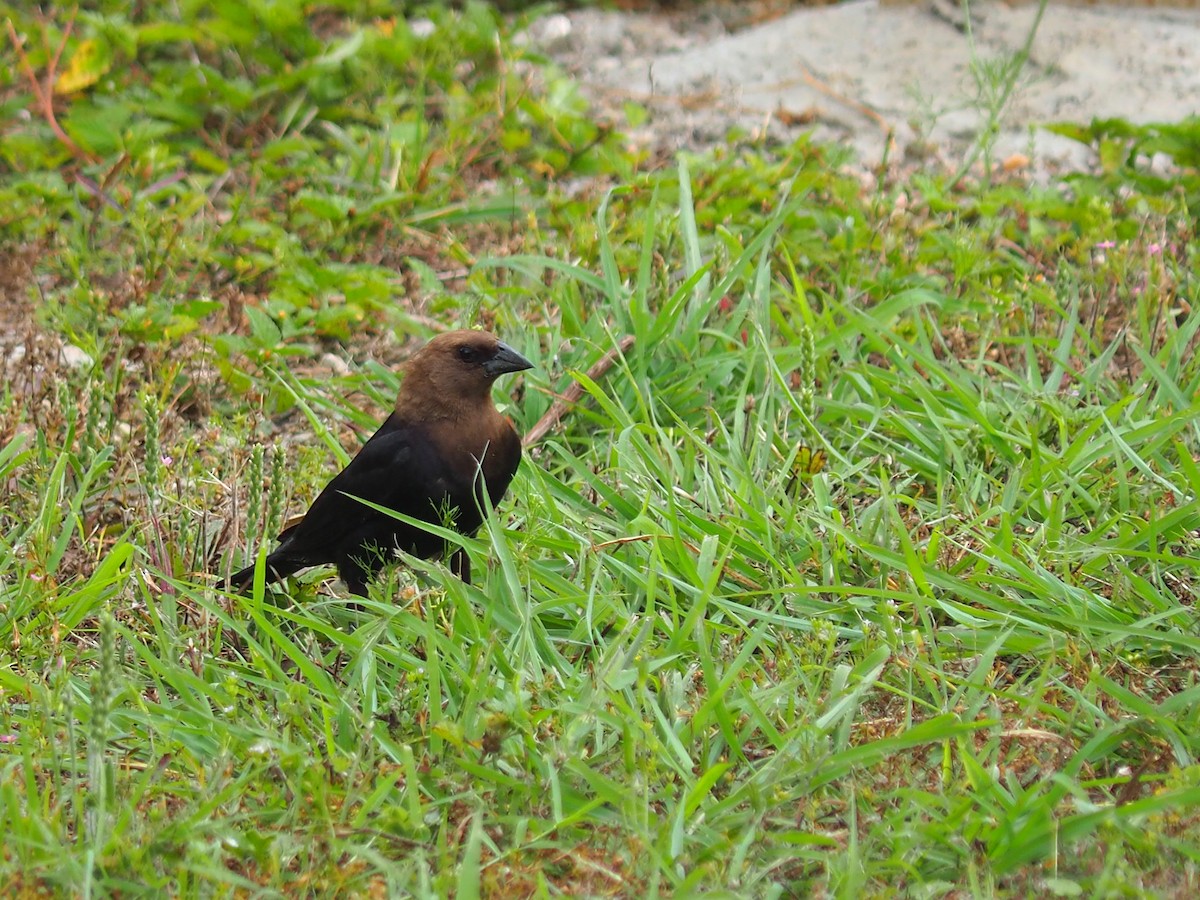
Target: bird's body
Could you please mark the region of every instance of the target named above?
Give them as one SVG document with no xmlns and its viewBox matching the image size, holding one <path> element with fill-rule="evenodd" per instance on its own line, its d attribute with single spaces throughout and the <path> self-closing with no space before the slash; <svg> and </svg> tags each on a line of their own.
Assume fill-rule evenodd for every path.
<svg viewBox="0 0 1200 900">
<path fill-rule="evenodd" d="M 449 526 L 466 535 L 474 534 L 482 523 L 484 487 L 491 506 L 498 505 L 518 468 L 522 443 L 511 422 L 500 414 L 491 399 L 491 386 L 499 375 L 532 367 L 524 357 L 484 331 L 459 331 L 435 337 L 410 360 L 394 411 L 348 465 L 324 489 L 301 520 L 279 534 L 279 547 L 266 557 L 266 581 L 274 581 L 311 565 L 334 563 L 350 591 L 366 596 L 366 584 L 392 556 L 395 548 L 423 557 L 435 557 L 447 551 L 443 539 L 363 504 L 361 499 L 425 522 Z M 242 590 L 253 581 L 254 565 L 231 576 L 229 584 Z M 461 551 L 454 554 L 453 568 L 466 582 L 470 580 L 469 560 Z"/>
</svg>

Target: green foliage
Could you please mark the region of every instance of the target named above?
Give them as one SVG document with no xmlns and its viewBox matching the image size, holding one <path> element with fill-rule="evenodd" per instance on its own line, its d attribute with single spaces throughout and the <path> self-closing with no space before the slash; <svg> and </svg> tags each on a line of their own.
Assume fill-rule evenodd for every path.
<svg viewBox="0 0 1200 900">
<path fill-rule="evenodd" d="M 208 343 L 229 386 L 244 390 L 265 363 L 310 353 L 321 341 L 346 340 L 361 330 L 404 323 L 403 278 L 436 260 L 460 265 L 472 255 L 448 230 L 503 229 L 544 190 L 543 178 L 608 171 L 619 161 L 606 129 L 593 123 L 572 83 L 547 69 L 538 74 L 503 37 L 503 23 L 491 6 L 473 2 L 457 13 L 431 6 L 420 29 L 383 4 L 329 4 L 310 10 L 292 3 L 231 1 L 160 6 L 101 2 L 50 18 L 29 9 L 14 17 L 24 50 L 6 47 L 11 100 L 0 111 L 5 134 L 0 150 L 0 234 L 44 258 L 44 320 L 54 328 L 77 334 L 120 334 L 131 346 L 170 346 L 190 335 Z M 55 124 L 46 114 L 18 115 L 37 93 L 57 90 Z M 523 187 L 511 176 L 536 166 L 538 174 Z"/>
<path fill-rule="evenodd" d="M 1049 126 L 1049 130 L 1093 148 L 1099 163 L 1099 174 L 1073 175 L 1070 180 L 1081 185 L 1102 184 L 1109 187 L 1119 184 L 1133 184 L 1140 192 L 1153 196 L 1179 192 L 1184 192 L 1192 209 L 1200 205 L 1200 117 L 1189 117 L 1177 123 L 1151 123 L 1139 125 L 1118 119 L 1094 120 L 1087 125 L 1059 123 Z"/>
<path fill-rule="evenodd" d="M 971 183 L 937 172 L 865 185 L 823 146 L 727 147 L 637 175 L 552 69 L 517 86 L 505 26 L 488 7 L 428 11 L 429 37 L 377 7 L 183 3 L 173 18 L 101 3 L 80 11 L 63 66 L 84 40 L 98 41 L 74 76 L 102 75 L 61 102 L 74 139 L 102 160 L 74 162 L 43 120 L 7 121 L 0 194 L 20 208 L 3 222 L 10 240 L 44 248 L 24 286 L 45 331 L 72 341 L 95 361 L 74 369 L 38 339 L 4 351 L 0 428 L 0 821 L 4 894 L 626 895 L 1194 894 L 1200 719 L 1195 602 L 1200 511 L 1197 237 L 1185 192 L 1155 189 L 1120 167 L 1073 188 Z M 300 510 L 390 405 L 399 379 L 388 331 L 418 331 L 430 317 L 447 325 L 487 323 L 538 364 L 501 403 L 527 433 L 573 385 L 580 394 L 529 452 L 508 497 L 476 538 L 446 534 L 474 556 L 475 584 L 462 585 L 438 561 L 408 560 L 352 604 L 317 569 L 274 590 L 230 597 L 213 586 Z M 22 16 L 21 28 L 55 46 L 66 26 Z M 559 190 L 550 174 L 603 175 L 584 192 Z M 396 301 L 401 277 L 422 303 Z"/>
</svg>

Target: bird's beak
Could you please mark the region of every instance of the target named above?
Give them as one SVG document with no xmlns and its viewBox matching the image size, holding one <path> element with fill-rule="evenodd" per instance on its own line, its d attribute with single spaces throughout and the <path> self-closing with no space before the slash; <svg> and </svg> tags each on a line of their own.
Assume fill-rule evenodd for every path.
<svg viewBox="0 0 1200 900">
<path fill-rule="evenodd" d="M 511 347 L 503 342 L 498 342 L 496 354 L 489 360 L 483 364 L 484 371 L 490 377 L 497 377 L 503 374 L 515 372 L 533 368 L 533 364 Z"/>
</svg>

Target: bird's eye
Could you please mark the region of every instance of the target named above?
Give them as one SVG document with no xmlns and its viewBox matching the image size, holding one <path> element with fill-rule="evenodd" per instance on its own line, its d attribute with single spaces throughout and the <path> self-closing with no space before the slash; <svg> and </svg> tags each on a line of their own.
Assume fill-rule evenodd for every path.
<svg viewBox="0 0 1200 900">
<path fill-rule="evenodd" d="M 459 347 L 457 351 L 459 358 L 465 362 L 472 363 L 476 362 L 478 358 L 478 353 L 473 347 L 463 345 Z"/>
</svg>

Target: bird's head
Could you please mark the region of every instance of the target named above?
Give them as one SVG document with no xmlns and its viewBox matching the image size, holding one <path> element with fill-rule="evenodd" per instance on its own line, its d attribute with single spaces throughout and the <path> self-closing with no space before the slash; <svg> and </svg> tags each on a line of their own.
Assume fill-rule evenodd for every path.
<svg viewBox="0 0 1200 900">
<path fill-rule="evenodd" d="M 430 415 L 440 408 L 452 409 L 457 406 L 468 410 L 472 405 L 489 401 L 491 385 L 501 375 L 532 368 L 532 363 L 511 347 L 489 332 L 474 330 L 459 330 L 437 336 L 431 340 L 409 360 L 397 407 L 413 406 L 415 411 Z"/>
</svg>

